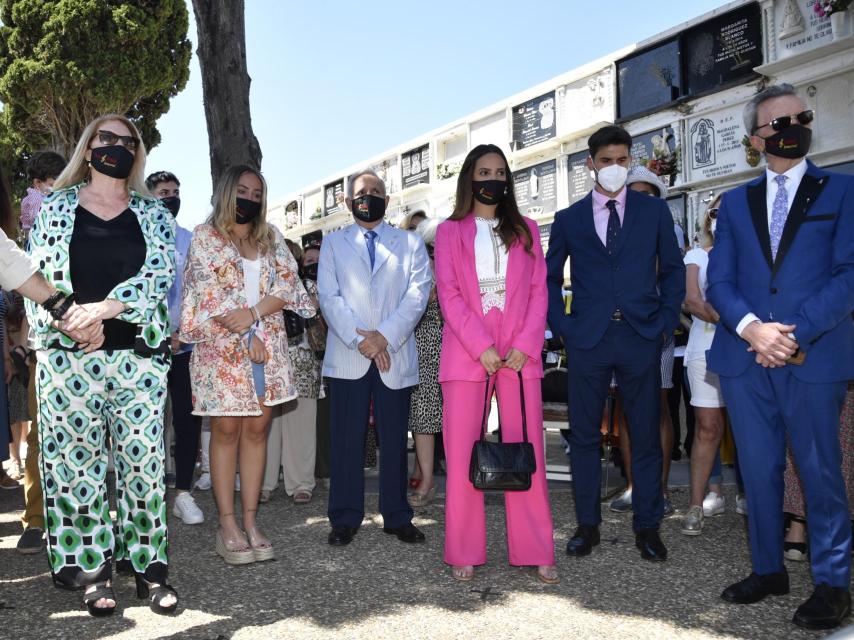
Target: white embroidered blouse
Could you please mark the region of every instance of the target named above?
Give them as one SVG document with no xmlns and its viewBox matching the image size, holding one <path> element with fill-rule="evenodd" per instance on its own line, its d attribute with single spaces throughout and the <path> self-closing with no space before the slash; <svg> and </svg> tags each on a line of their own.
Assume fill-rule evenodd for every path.
<svg viewBox="0 0 854 640">
<path fill-rule="evenodd" d="M 476 226 L 475 247 L 475 260 L 483 312 L 485 316 L 491 309 L 496 308 L 503 312 L 505 300 L 505 284 L 508 256 L 508 252 L 496 230 L 499 220 L 475 217 Z"/>
</svg>

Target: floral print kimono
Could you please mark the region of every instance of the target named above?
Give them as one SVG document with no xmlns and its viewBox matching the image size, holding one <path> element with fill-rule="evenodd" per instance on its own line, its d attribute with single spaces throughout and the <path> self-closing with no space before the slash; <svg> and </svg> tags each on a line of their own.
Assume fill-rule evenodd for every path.
<svg viewBox="0 0 854 640">
<path fill-rule="evenodd" d="M 245 338 L 218 324 L 213 319 L 235 309 L 247 307 L 242 259 L 235 245 L 209 224 L 196 226 L 185 266 L 180 335 L 181 342 L 195 343 L 190 364 L 194 415 L 229 416 L 246 416 L 261 415 L 261 409 L 253 387 L 252 367 Z M 298 275 L 297 265 L 280 232 L 271 226 L 275 238 L 273 246 L 261 255 L 260 300 L 270 294 L 285 301 L 285 307 L 307 317 L 315 315 L 315 309 Z M 298 396 L 288 352 L 288 342 L 282 313 L 277 312 L 263 317 L 261 323 L 269 358 L 264 366 L 265 380 L 264 406 L 271 406 L 283 403 Z"/>
</svg>

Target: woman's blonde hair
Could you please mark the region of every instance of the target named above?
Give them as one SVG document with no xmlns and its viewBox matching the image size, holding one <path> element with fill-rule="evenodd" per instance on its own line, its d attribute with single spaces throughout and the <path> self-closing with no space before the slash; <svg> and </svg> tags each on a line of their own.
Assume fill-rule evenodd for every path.
<svg viewBox="0 0 854 640">
<path fill-rule="evenodd" d="M 259 215 L 248 223 L 251 227 L 249 237 L 258 244 L 263 253 L 274 245 L 274 234 L 266 220 L 267 198 L 267 185 L 262 173 L 247 165 L 236 165 L 225 170 L 216 186 L 213 202 L 213 210 L 206 222 L 212 226 L 221 234 L 227 238 L 231 229 L 236 225 L 236 200 L 238 196 L 238 185 L 240 177 L 246 173 L 251 173 L 260 179 L 262 186 L 262 192 Z"/>
<path fill-rule="evenodd" d="M 125 125 L 134 137 L 138 138 L 140 141 L 134 153 L 134 162 L 126 182 L 129 189 L 143 195 L 150 195 L 145 183 L 145 167 L 147 152 L 139 131 L 134 123 L 124 115 L 112 113 L 100 116 L 89 123 L 84 130 L 67 165 L 60 175 L 56 179 L 52 189 L 58 190 L 89 180 L 91 170 L 85 156 L 92 142 L 98 134 L 98 130 L 107 121 L 118 121 Z"/>
<path fill-rule="evenodd" d="M 710 202 L 705 211 L 699 235 L 700 244 L 703 249 L 714 245 L 714 237 L 711 231 L 711 219 L 709 215 L 709 211 L 714 208 L 719 206 L 723 193 L 720 193 Z"/>
</svg>

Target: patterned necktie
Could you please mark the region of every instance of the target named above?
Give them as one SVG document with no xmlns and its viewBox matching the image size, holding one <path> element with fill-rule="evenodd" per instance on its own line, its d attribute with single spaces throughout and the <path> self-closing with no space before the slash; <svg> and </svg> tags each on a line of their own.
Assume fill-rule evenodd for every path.
<svg viewBox="0 0 854 640">
<path fill-rule="evenodd" d="M 365 239 L 366 239 L 369 256 L 371 269 L 373 270 L 374 265 L 375 261 L 375 240 L 378 234 L 372 230 L 365 233 Z"/>
<path fill-rule="evenodd" d="M 776 259 L 777 252 L 785 224 L 788 214 L 788 193 L 785 185 L 787 178 L 785 175 L 778 175 L 774 178 L 779 188 L 778 189 L 772 207 L 770 230 L 770 241 L 771 245 L 772 261 Z"/>
<path fill-rule="evenodd" d="M 612 199 L 607 201 L 606 206 L 610 212 L 608 222 L 606 234 L 606 249 L 610 256 L 612 253 L 616 246 L 616 242 L 620 232 L 621 226 L 616 206 L 616 201 Z"/>
</svg>

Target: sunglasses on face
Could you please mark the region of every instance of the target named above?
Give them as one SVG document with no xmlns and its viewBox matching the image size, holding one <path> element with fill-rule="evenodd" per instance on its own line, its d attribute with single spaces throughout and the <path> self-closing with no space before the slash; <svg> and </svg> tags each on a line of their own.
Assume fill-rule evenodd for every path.
<svg viewBox="0 0 854 640">
<path fill-rule="evenodd" d="M 713 220 L 717 219 L 719 208 L 717 207 L 708 210 L 708 217 Z"/>
<path fill-rule="evenodd" d="M 121 136 L 106 130 L 98 130 L 98 138 L 101 143 L 108 146 L 114 145 L 121 140 L 122 145 L 129 150 L 135 151 L 140 143 L 140 139 L 133 136 Z"/>
<path fill-rule="evenodd" d="M 754 133 L 765 126 L 769 126 L 775 131 L 780 131 L 789 127 L 792 123 L 792 119 L 796 118 L 801 125 L 806 125 L 813 121 L 814 117 L 814 111 L 808 109 L 797 114 L 778 117 L 765 124 L 757 126 L 754 130 Z"/>
</svg>

